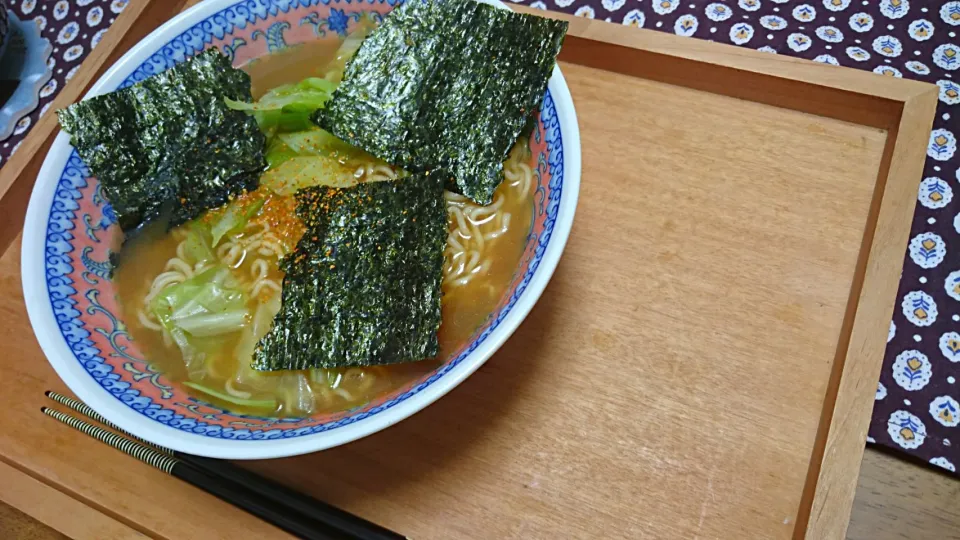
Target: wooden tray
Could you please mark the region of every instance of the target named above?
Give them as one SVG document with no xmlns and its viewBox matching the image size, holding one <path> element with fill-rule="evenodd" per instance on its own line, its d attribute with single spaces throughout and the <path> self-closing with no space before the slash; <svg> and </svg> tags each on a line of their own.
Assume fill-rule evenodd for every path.
<svg viewBox="0 0 960 540">
<path fill-rule="evenodd" d="M 416 538 L 842 538 L 846 528 L 937 93 L 930 85 L 576 18 L 560 59 L 578 111 L 583 149 L 583 180 L 576 222 L 561 263 L 542 299 L 514 336 L 483 368 L 438 403 L 390 429 L 344 447 L 298 458 L 248 464 L 293 486 Z M 29 513 L 42 514 L 36 489 L 55 489 L 85 504 L 90 512 L 45 517 L 66 530 L 81 520 L 102 520 L 106 531 L 134 530 L 166 538 L 253 538 L 280 533 L 262 522 L 39 415 L 44 390 L 64 388 L 42 356 L 27 323 L 19 280 L 19 249 L 16 243 L 0 260 L 0 340 L 8 346 L 0 362 L 0 390 L 5 407 L 0 422 L 1 485 L 20 482 L 26 497 L 0 496 Z M 140 33 L 160 21 L 142 15 L 127 26 Z M 18 189 L 33 182 L 31 174 L 17 177 Z"/>
</svg>

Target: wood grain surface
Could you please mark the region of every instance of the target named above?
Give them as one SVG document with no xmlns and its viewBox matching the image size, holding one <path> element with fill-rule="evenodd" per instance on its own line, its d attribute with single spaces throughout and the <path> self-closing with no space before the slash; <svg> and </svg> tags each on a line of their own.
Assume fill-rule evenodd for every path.
<svg viewBox="0 0 960 540">
<path fill-rule="evenodd" d="M 654 33 L 578 21 L 564 49 L 562 66 L 577 107 L 582 137 L 583 180 L 576 220 L 564 257 L 543 297 L 513 337 L 483 368 L 434 406 L 381 433 L 332 451 L 248 466 L 416 538 L 732 537 L 749 538 L 841 538 L 847 523 L 926 139 L 936 99 L 936 87 Z M 75 496 L 112 519 L 159 537 L 251 538 L 279 532 L 209 496 L 139 464 L 38 414 L 44 390 L 64 388 L 42 357 L 26 323 L 19 280 L 19 244 L 0 258 L 0 337 L 9 351 L 0 361 L 0 386 L 11 406 L 0 422 L 0 459 Z"/>
<path fill-rule="evenodd" d="M 0 503 L 0 537 L 11 540 L 63 540 L 68 538 L 40 522 L 10 506 Z"/>
<path fill-rule="evenodd" d="M 886 341 L 878 338 L 884 329 L 888 328 L 893 305 L 889 295 L 877 291 L 897 291 L 901 274 L 890 270 L 899 267 L 916 201 L 916 179 L 920 178 L 929 138 L 928 132 L 938 99 L 933 92 L 922 92 L 905 101 L 899 122 L 889 130 L 868 218 L 863 240 L 842 330 L 826 405 L 823 410 L 817 444 L 808 477 L 808 486 L 816 486 L 804 494 L 812 499 L 812 505 L 801 504 L 800 521 L 809 523 L 807 538 L 838 538 L 843 536 L 847 523 L 835 517 L 840 513 L 849 514 L 856 483 L 855 477 L 845 472 L 859 469 L 860 452 L 856 451 L 866 436 L 874 402 L 875 382 L 879 377 Z"/>
<path fill-rule="evenodd" d="M 960 483 L 954 477 L 938 472 L 926 464 L 916 464 L 869 447 L 864 454 L 856 497 L 847 535 L 847 540 L 960 540 L 960 506 L 955 503 L 960 497 Z M 0 503 L 0 538 L 12 540 L 58 540 L 64 536 L 37 520 L 51 520 L 50 513 L 44 510 L 55 505 L 49 502 L 33 508 L 25 514 Z M 109 540 L 128 537 L 121 535 L 88 534 L 71 530 L 70 537 L 79 540 Z"/>
<path fill-rule="evenodd" d="M 31 538 L 61 538 L 65 535 L 71 538 L 85 538 L 101 540 L 114 539 L 142 539 L 146 536 L 68 495 L 0 461 L 0 503 L 5 503 L 1 508 L 11 508 L 0 513 L 0 538 L 6 539 Z M 27 514 L 46 525 L 42 527 L 32 526 L 26 519 L 20 519 L 17 513 Z"/>
<path fill-rule="evenodd" d="M 883 451 L 868 448 L 864 455 L 856 498 L 847 535 L 848 540 L 960 540 L 960 484 L 956 477 L 944 473 L 925 463 L 916 463 Z"/>
</svg>

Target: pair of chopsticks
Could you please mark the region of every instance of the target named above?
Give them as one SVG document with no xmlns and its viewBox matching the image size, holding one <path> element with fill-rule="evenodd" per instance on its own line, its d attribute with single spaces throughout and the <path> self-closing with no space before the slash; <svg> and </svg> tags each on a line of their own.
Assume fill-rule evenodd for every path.
<svg viewBox="0 0 960 540">
<path fill-rule="evenodd" d="M 155 445 L 126 432 L 108 421 L 83 402 L 49 390 L 44 394 L 52 400 L 73 410 L 120 433 L 116 433 L 54 409 L 41 407 L 43 413 L 166 473 L 185 481 L 276 526 L 302 538 L 313 539 L 398 540 L 406 537 L 233 465 L 225 461 L 184 454 Z"/>
</svg>

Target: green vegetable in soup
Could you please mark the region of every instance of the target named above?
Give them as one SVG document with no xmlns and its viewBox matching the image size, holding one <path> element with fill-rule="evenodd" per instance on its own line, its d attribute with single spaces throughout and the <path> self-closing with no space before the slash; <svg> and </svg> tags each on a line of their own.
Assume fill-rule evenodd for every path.
<svg viewBox="0 0 960 540">
<path fill-rule="evenodd" d="M 346 187 L 363 180 L 362 175 L 357 175 L 357 157 L 362 155 L 362 161 L 379 161 L 313 124 L 308 118 L 318 109 L 322 108 L 329 99 L 337 84 L 329 78 L 339 79 L 337 63 L 351 54 L 363 39 L 349 36 L 342 46 L 340 56 L 331 65 L 326 78 L 309 77 L 295 84 L 284 85 L 271 90 L 255 103 L 247 103 L 225 100 L 229 107 L 251 113 L 268 138 L 266 153 L 268 170 L 259 181 L 277 194 L 290 195 L 299 189 L 316 185 Z M 220 238 L 214 233 L 214 246 Z"/>
<path fill-rule="evenodd" d="M 297 192 L 298 212 L 307 228 L 295 250 L 280 263 L 284 273 L 281 308 L 270 331 L 259 342 L 254 353 L 253 368 L 260 370 L 327 368 L 409 362 L 433 357 L 437 354 L 443 256 L 447 233 L 447 222 L 442 179 L 433 175 L 400 180 L 359 184 L 349 188 L 310 187 Z"/>
<path fill-rule="evenodd" d="M 250 78 L 245 72 L 233 68 L 228 59 L 214 48 L 132 86 L 85 100 L 58 112 L 60 124 L 92 173 L 98 178 L 124 232 L 130 232 L 170 211 L 170 227 L 189 221 L 209 209 L 221 206 L 233 195 L 256 188 L 259 174 L 266 165 L 263 153 L 265 140 L 255 121 L 245 114 L 229 109 L 224 99 L 250 100 Z"/>
<path fill-rule="evenodd" d="M 224 100 L 227 107 L 252 114 L 261 130 L 269 136 L 279 132 L 292 132 L 311 128 L 310 115 L 325 104 L 329 100 L 336 85 L 326 79 L 311 77 L 294 84 L 282 85 L 271 90 L 254 103 L 239 101 L 227 98 Z"/>
<path fill-rule="evenodd" d="M 249 314 L 246 309 L 238 309 L 218 313 L 198 314 L 173 321 L 176 325 L 192 336 L 199 337 L 210 337 L 234 332 L 246 325 Z"/>
<path fill-rule="evenodd" d="M 265 400 L 245 399 L 230 395 L 226 393 L 217 391 L 201 384 L 190 381 L 183 382 L 183 385 L 215 398 L 223 402 L 255 409 L 259 409 L 271 412 L 277 408 L 278 404 L 277 400 Z"/>
<path fill-rule="evenodd" d="M 359 179 L 354 175 L 354 171 L 346 167 L 335 159 L 321 156 L 311 157 L 294 157 L 285 161 L 278 166 L 267 171 L 262 178 L 262 184 L 274 192 L 283 195 L 292 195 L 297 191 L 306 187 L 321 185 L 333 187 L 348 187 L 356 184 Z"/>
<path fill-rule="evenodd" d="M 206 328 L 195 322 L 197 316 L 214 316 L 241 312 L 245 313 L 246 294 L 235 288 L 230 287 L 226 282 L 230 275 L 230 269 L 220 266 L 214 266 L 179 284 L 167 287 L 160 291 L 150 303 L 150 308 L 165 327 L 177 326 L 189 331 L 183 324 L 187 321 L 194 321 L 187 326 L 204 333 L 196 335 L 215 335 L 214 331 L 218 328 L 223 327 L 223 323 L 214 318 L 207 319 L 213 326 Z M 240 320 L 232 328 L 225 328 L 223 333 L 238 330 L 246 324 L 246 320 Z"/>
<path fill-rule="evenodd" d="M 342 141 L 326 131 L 311 125 L 311 129 L 290 133 L 281 133 L 276 136 L 281 141 L 292 151 L 299 155 L 306 156 L 313 155 L 331 157 L 357 152 L 356 148 Z"/>
<path fill-rule="evenodd" d="M 502 162 L 542 100 L 568 23 L 513 12 L 470 0 L 413 0 L 395 9 L 362 43 L 329 102 L 312 117 L 317 124 L 338 137 L 390 163 L 414 173 L 431 171 L 450 180 L 448 188 L 460 192 L 479 204 L 489 204 L 503 177 Z"/>
<path fill-rule="evenodd" d="M 295 84 L 281 85 L 270 90 L 255 103 L 226 98 L 225 102 L 231 109 L 250 112 L 257 120 L 263 130 L 270 135 L 276 132 L 291 132 L 312 127 L 309 118 L 310 114 L 323 107 L 330 97 L 342 78 L 344 68 L 374 26 L 369 19 L 364 19 L 353 32 L 348 35 L 337 51 L 334 58 L 327 67 L 324 77 L 308 77 Z"/>
<path fill-rule="evenodd" d="M 267 152 L 269 167 L 260 180 L 261 184 L 277 194 L 290 195 L 303 188 L 313 186 L 348 187 L 367 179 L 361 165 L 389 165 L 338 139 L 328 132 L 314 126 L 310 129 L 291 133 L 277 133 L 273 138 Z M 407 173 L 400 171 L 396 176 L 403 177 Z"/>
<path fill-rule="evenodd" d="M 276 168 L 288 160 L 297 157 L 315 157 L 340 159 L 345 156 L 359 152 L 359 150 L 341 141 L 327 132 L 312 125 L 301 131 L 277 133 L 271 137 L 267 152 L 267 158 L 270 170 Z"/>
<path fill-rule="evenodd" d="M 185 250 L 192 260 L 197 261 L 212 261 L 216 259 L 210 240 L 210 231 L 206 224 L 199 220 L 195 220 L 187 225 L 187 237 L 185 243 Z"/>
<path fill-rule="evenodd" d="M 272 137 L 268 143 L 266 154 L 266 158 L 268 165 L 268 169 L 277 167 L 285 161 L 298 155 L 297 153 L 288 146 L 280 139 L 277 136 Z"/>
<path fill-rule="evenodd" d="M 265 203 L 265 199 L 261 198 L 249 204 L 245 207 L 241 206 L 235 202 L 227 205 L 223 214 L 212 227 L 210 231 L 212 238 L 212 246 L 216 247 L 225 235 L 239 232 L 246 226 L 250 219 L 257 215 Z"/>
<path fill-rule="evenodd" d="M 248 326 L 249 314 L 247 307 L 248 296 L 230 283 L 230 269 L 217 265 L 195 275 L 184 282 L 164 288 L 153 298 L 148 307 L 181 351 L 189 374 L 194 377 L 203 375 L 208 360 L 223 352 L 224 339 Z"/>
<path fill-rule="evenodd" d="M 329 98 L 336 85 L 322 78 L 309 77 L 295 84 L 281 85 L 271 90 L 255 103 L 241 102 L 227 98 L 225 100 L 230 108 L 237 110 L 254 111 L 262 111 L 281 110 L 293 112 L 301 110 L 311 112 L 321 107 Z"/>
</svg>

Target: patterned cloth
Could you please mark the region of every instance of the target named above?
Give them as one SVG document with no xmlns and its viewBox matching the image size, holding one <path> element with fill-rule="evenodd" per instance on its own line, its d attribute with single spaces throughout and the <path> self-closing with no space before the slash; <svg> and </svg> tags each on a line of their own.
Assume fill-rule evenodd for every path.
<svg viewBox="0 0 960 540">
<path fill-rule="evenodd" d="M 53 46 L 53 52 L 47 64 L 53 69 L 51 80 L 40 89 L 38 108 L 17 121 L 12 135 L 0 143 L 0 167 L 15 152 L 32 127 L 40 117 L 47 112 L 58 91 L 75 74 L 83 60 L 101 40 L 108 27 L 114 22 L 115 18 L 126 6 L 129 0 L 7 0 L 8 7 L 17 18 L 25 22 L 33 19 L 40 32 Z"/>
<path fill-rule="evenodd" d="M 525 0 L 519 0 L 534 7 L 721 42 L 867 70 L 886 76 L 907 77 L 936 83 L 940 89 L 940 103 L 927 151 L 929 157 L 919 183 L 918 202 L 906 258 L 868 441 L 912 454 L 953 472 L 960 457 L 960 391 L 957 386 L 960 368 L 960 261 L 955 256 L 947 261 L 947 248 L 960 249 L 960 216 L 953 192 L 960 178 L 960 156 L 955 157 L 959 124 L 950 118 L 960 100 L 960 85 L 952 80 L 960 65 L 960 47 L 954 43 L 960 27 L 960 1 L 936 2 L 929 0 L 685 0 Z M 41 92 L 40 109 L 22 120 L 13 136 L 0 147 L 0 165 L 14 151 L 32 123 L 47 110 L 58 89 L 73 75 L 83 58 L 100 40 L 105 29 L 124 8 L 128 0 L 9 0 L 14 13 L 23 20 L 32 18 L 54 45 L 54 78 Z"/>
</svg>

